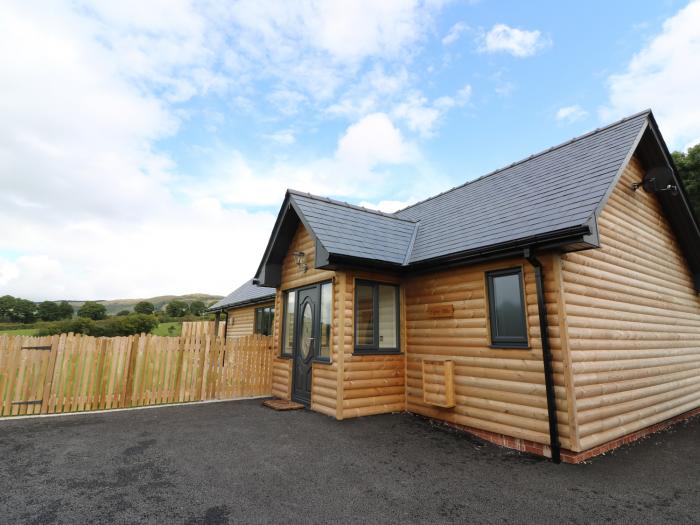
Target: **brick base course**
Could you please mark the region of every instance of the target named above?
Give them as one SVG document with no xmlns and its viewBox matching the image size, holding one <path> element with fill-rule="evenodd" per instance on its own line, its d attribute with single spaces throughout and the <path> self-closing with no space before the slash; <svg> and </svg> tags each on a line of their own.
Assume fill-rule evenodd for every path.
<svg viewBox="0 0 700 525">
<path fill-rule="evenodd" d="M 600 445 L 591 449 L 580 452 L 576 452 L 564 449 L 561 450 L 561 460 L 566 463 L 577 464 L 626 444 L 633 442 L 648 435 L 661 431 L 679 422 L 700 414 L 700 407 L 669 419 Z M 446 422 L 438 419 L 433 420 L 450 427 L 458 429 L 500 446 L 544 457 L 551 458 L 551 446 L 523 439 L 517 438 L 470 427 Z"/>
</svg>

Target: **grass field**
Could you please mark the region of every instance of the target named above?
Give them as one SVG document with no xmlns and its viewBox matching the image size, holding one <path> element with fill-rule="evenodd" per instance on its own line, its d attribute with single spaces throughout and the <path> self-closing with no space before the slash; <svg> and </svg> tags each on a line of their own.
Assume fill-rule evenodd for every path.
<svg viewBox="0 0 700 525">
<path fill-rule="evenodd" d="M 155 335 L 162 336 L 177 336 L 181 335 L 182 326 L 182 322 L 167 322 L 165 323 L 160 323 L 157 327 L 153 329 L 151 333 Z"/>
<path fill-rule="evenodd" d="M 35 335 L 38 329 L 34 328 L 29 328 L 27 329 L 22 329 L 4 330 L 0 329 L 0 334 L 15 335 L 24 335 L 31 336 Z"/>
</svg>

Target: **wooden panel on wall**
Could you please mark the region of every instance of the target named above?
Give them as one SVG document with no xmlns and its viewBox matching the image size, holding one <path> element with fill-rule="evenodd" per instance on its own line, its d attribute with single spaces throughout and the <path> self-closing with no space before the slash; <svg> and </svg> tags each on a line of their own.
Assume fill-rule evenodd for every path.
<svg viewBox="0 0 700 525">
<path fill-rule="evenodd" d="M 549 445 L 548 421 L 534 271 L 525 260 L 515 259 L 460 268 L 412 277 L 405 284 L 407 343 L 406 382 L 407 410 L 457 424 Z M 485 286 L 485 271 L 512 268 L 523 267 L 524 275 L 529 342 L 530 349 L 498 349 L 490 347 Z M 557 410 L 561 445 L 566 448 L 571 447 L 566 380 L 558 313 L 558 280 L 552 270 L 558 261 L 558 255 L 540 255 L 544 266 L 546 303 L 549 323 L 549 334 L 552 348 Z M 451 408 L 435 407 L 424 402 L 422 363 L 424 359 L 448 359 L 454 362 L 455 407 Z M 452 310 L 452 317 L 435 317 L 435 312 L 445 312 Z"/>
<path fill-rule="evenodd" d="M 656 197 L 642 190 L 632 191 L 631 184 L 642 180 L 644 173 L 641 164 L 633 158 L 599 217 L 601 249 L 562 255 L 562 272 L 566 317 L 574 378 L 575 401 L 578 418 L 581 450 L 585 450 L 659 422 L 700 406 L 700 298 L 694 290 L 693 279 L 677 241 Z"/>
</svg>

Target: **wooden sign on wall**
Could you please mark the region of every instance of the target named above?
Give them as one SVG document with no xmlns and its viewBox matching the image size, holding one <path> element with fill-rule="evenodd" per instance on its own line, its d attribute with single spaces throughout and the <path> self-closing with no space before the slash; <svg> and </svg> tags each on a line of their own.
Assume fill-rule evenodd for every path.
<svg viewBox="0 0 700 525">
<path fill-rule="evenodd" d="M 428 315 L 432 318 L 449 318 L 453 317 L 454 313 L 454 307 L 452 303 L 447 305 L 428 305 Z"/>
</svg>

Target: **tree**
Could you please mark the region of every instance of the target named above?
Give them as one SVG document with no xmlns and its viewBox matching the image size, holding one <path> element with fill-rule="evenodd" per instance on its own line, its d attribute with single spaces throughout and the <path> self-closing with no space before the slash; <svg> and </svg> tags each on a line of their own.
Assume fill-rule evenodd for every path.
<svg viewBox="0 0 700 525">
<path fill-rule="evenodd" d="M 684 186 L 687 191 L 691 205 L 695 209 L 696 216 L 700 216 L 700 144 L 690 147 L 686 153 L 676 151 L 672 153 L 673 158 Z"/>
<path fill-rule="evenodd" d="M 107 316 L 106 307 L 103 305 L 94 301 L 87 301 L 79 308 L 77 313 L 78 317 L 88 318 L 94 320 L 98 320 L 105 319 Z"/>
<path fill-rule="evenodd" d="M 10 322 L 14 305 L 16 300 L 13 296 L 5 295 L 0 298 L 0 322 Z"/>
<path fill-rule="evenodd" d="M 36 319 L 36 312 L 37 308 L 34 302 L 24 299 L 16 298 L 10 316 L 10 321 L 28 324 L 33 323 Z"/>
<path fill-rule="evenodd" d="M 43 321 L 55 321 L 61 319 L 61 313 L 58 304 L 52 301 L 43 301 L 38 305 L 37 310 L 37 314 L 39 318 Z"/>
<path fill-rule="evenodd" d="M 183 317 L 187 314 L 189 310 L 189 306 L 186 302 L 178 300 L 174 300 L 169 303 L 166 307 L 166 312 L 168 316 L 173 317 Z"/>
<path fill-rule="evenodd" d="M 130 315 L 130 311 L 125 309 L 126 310 L 121 310 L 115 315 L 120 317 Z"/>
<path fill-rule="evenodd" d="M 134 312 L 141 314 L 149 315 L 154 313 L 155 309 L 154 304 L 148 301 L 139 301 L 134 307 Z"/>
<path fill-rule="evenodd" d="M 191 302 L 189 306 L 189 311 L 191 315 L 197 316 L 201 316 L 205 311 L 207 307 L 204 302 L 199 300 L 194 300 L 196 301 Z"/>
<path fill-rule="evenodd" d="M 64 300 L 58 304 L 59 315 L 59 319 L 71 319 L 74 314 L 74 309 L 71 304 Z"/>
</svg>

